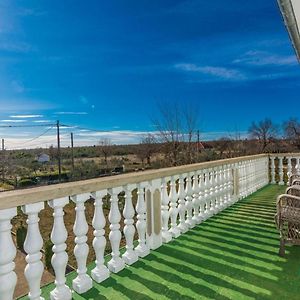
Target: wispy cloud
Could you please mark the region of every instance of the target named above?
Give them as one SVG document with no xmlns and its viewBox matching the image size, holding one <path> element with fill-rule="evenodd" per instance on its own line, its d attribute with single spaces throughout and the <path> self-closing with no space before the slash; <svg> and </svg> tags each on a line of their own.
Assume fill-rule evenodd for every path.
<svg viewBox="0 0 300 300">
<path fill-rule="evenodd" d="M 10 118 L 19 118 L 23 119 L 32 118 L 40 118 L 44 116 L 42 115 L 37 114 L 34 114 L 30 115 L 11 115 Z"/>
<path fill-rule="evenodd" d="M 177 69 L 188 72 L 200 73 L 201 74 L 206 75 L 217 78 L 218 79 L 232 81 L 241 81 L 246 79 L 247 78 L 245 74 L 240 71 L 236 69 L 222 67 L 208 66 L 199 66 L 195 64 L 183 63 L 181 64 L 176 64 L 175 67 Z"/>
<path fill-rule="evenodd" d="M 3 119 L 5 120 L 0 120 L 0 122 L 7 123 L 20 123 L 27 122 L 27 120 L 22 120 L 10 119 L 12 120 L 8 119 Z"/>
<path fill-rule="evenodd" d="M 58 112 L 54 113 L 57 115 L 86 115 L 89 113 L 85 112 L 68 112 L 60 111 L 62 112 Z"/>
<path fill-rule="evenodd" d="M 290 66 L 297 65 L 298 63 L 295 55 L 279 55 L 270 53 L 263 51 L 259 51 L 253 50 L 255 51 L 249 51 L 243 55 L 239 58 L 233 61 L 233 63 L 238 64 L 243 64 L 257 66 Z"/>
<path fill-rule="evenodd" d="M 5 42 L 1 41 L 0 44 L 0 50 L 2 51 L 20 53 L 27 53 L 35 49 L 29 44 L 25 42 Z"/>
<path fill-rule="evenodd" d="M 35 120 L 32 122 L 37 123 L 49 123 L 54 121 L 48 120 Z"/>
<path fill-rule="evenodd" d="M 36 10 L 38 9 L 28 8 L 20 7 L 15 10 L 15 15 L 24 17 L 29 16 L 33 16 L 37 17 L 38 16 L 42 16 L 46 14 L 46 11 Z"/>
</svg>

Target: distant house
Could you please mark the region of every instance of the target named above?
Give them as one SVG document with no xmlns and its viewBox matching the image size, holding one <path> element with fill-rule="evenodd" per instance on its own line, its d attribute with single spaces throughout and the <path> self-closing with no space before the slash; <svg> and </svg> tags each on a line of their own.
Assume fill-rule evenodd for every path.
<svg viewBox="0 0 300 300">
<path fill-rule="evenodd" d="M 47 154 L 43 153 L 39 155 L 38 155 L 36 159 L 39 163 L 45 163 L 50 161 L 50 156 Z"/>
</svg>

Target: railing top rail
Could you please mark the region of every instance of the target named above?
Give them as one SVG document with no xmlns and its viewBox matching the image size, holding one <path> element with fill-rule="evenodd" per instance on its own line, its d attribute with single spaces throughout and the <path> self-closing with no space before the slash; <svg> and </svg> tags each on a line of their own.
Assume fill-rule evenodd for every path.
<svg viewBox="0 0 300 300">
<path fill-rule="evenodd" d="M 117 187 L 129 184 L 133 184 L 150 181 L 158 178 L 174 176 L 180 174 L 187 173 L 203 169 L 212 168 L 217 166 L 236 163 L 261 158 L 269 156 L 265 154 L 260 154 L 258 155 L 246 156 L 200 163 L 175 167 L 125 174 L 86 180 L 57 184 L 26 189 L 4 192 L 0 193 L 0 210 L 3 209 L 15 207 L 27 204 L 61 198 L 67 196 L 93 192 L 105 189 Z"/>
<path fill-rule="evenodd" d="M 298 153 L 272 153 L 268 155 L 271 157 L 294 157 L 292 158 L 300 157 L 300 152 Z"/>
</svg>

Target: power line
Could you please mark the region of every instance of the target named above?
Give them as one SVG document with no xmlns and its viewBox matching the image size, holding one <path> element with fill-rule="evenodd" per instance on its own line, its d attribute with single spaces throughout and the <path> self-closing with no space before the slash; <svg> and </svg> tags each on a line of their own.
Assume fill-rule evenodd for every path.
<svg viewBox="0 0 300 300">
<path fill-rule="evenodd" d="M 49 128 L 45 131 L 39 135 L 23 143 L 24 144 L 26 144 L 35 140 L 39 138 L 47 133 L 52 129 L 54 128 L 52 127 L 50 128 Z"/>
<path fill-rule="evenodd" d="M 0 128 L 22 128 L 27 127 L 25 128 L 38 127 L 45 127 L 54 126 L 57 124 L 54 124 L 50 123 L 52 124 L 47 124 L 31 125 L 24 125 L 26 124 L 22 125 L 0 125 Z"/>
<path fill-rule="evenodd" d="M 27 144 L 39 138 L 47 133 L 52 129 L 54 128 L 52 127 L 49 128 L 37 136 L 34 136 L 36 137 L 30 139 L 23 142 L 22 141 L 22 145 L 25 144 Z M 7 143 L 15 145 L 19 145 L 21 143 L 10 142 L 10 141 Z"/>
</svg>

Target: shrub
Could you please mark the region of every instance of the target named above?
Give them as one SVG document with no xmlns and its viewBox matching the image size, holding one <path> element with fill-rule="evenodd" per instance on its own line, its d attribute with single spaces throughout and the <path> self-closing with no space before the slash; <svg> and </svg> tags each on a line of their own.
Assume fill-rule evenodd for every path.
<svg viewBox="0 0 300 300">
<path fill-rule="evenodd" d="M 22 225 L 20 225 L 20 228 L 19 226 L 16 232 L 16 238 L 17 248 L 22 251 L 24 251 L 24 244 L 27 232 L 27 228 Z"/>
<path fill-rule="evenodd" d="M 45 265 L 48 270 L 52 271 L 52 267 L 51 260 L 53 255 L 53 251 L 52 250 L 53 244 L 50 239 L 45 242 Z"/>
<path fill-rule="evenodd" d="M 37 181 L 32 179 L 26 178 L 22 179 L 18 182 L 19 187 L 26 187 L 34 185 L 36 185 Z"/>
</svg>

